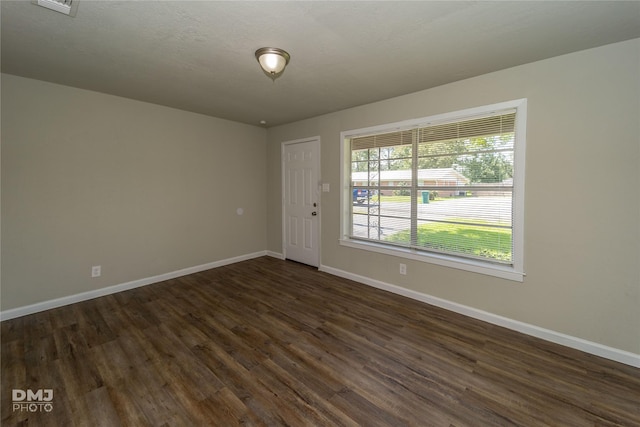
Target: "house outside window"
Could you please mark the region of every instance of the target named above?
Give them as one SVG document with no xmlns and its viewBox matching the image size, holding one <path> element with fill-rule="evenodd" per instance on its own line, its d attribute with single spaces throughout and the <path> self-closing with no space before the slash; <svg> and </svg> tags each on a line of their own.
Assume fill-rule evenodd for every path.
<svg viewBox="0 0 640 427">
<path fill-rule="evenodd" d="M 342 198 L 343 214 L 341 244 L 519 281 L 523 281 L 524 165 L 526 113 L 526 100 L 518 100 L 420 119 L 363 129 L 342 132 L 344 194 Z"/>
</svg>

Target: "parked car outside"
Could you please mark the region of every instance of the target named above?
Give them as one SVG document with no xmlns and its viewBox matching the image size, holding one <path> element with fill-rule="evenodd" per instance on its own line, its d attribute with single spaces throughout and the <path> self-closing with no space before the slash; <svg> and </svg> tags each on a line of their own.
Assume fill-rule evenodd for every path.
<svg viewBox="0 0 640 427">
<path fill-rule="evenodd" d="M 368 201 L 371 196 L 368 190 L 366 189 L 355 189 L 354 187 L 353 192 L 353 202 L 360 204 L 365 203 L 363 202 Z"/>
</svg>

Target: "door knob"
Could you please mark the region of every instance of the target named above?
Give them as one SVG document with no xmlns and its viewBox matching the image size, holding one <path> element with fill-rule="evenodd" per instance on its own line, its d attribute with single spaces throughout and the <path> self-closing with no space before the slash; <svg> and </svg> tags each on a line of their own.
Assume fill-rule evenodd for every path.
<svg viewBox="0 0 640 427">
<path fill-rule="evenodd" d="M 316 216 L 317 215 L 317 211 L 316 213 L 315 211 L 311 213 L 312 216 Z"/>
</svg>

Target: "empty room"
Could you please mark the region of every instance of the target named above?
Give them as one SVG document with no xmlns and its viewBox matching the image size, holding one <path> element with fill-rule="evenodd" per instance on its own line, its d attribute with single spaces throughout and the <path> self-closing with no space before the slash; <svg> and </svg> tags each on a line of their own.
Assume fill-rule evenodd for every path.
<svg viewBox="0 0 640 427">
<path fill-rule="evenodd" d="M 1 380 L 0 424 L 6 426 L 639 426 L 640 415 L 640 1 L 144 1 L 26 0 L 1 2 L 1 206 L 0 300 Z"/>
</svg>

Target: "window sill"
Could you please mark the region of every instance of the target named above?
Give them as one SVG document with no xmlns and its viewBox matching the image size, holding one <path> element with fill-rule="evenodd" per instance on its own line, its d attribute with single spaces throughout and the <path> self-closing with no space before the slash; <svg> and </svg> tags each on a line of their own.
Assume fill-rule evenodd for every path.
<svg viewBox="0 0 640 427">
<path fill-rule="evenodd" d="M 385 245 L 349 239 L 340 239 L 340 245 L 353 248 L 385 254 L 429 263 L 456 269 L 478 273 L 518 282 L 523 282 L 525 274 L 517 270 L 513 267 L 494 264 L 451 256 L 423 252 L 406 248 L 390 247 Z"/>
</svg>

